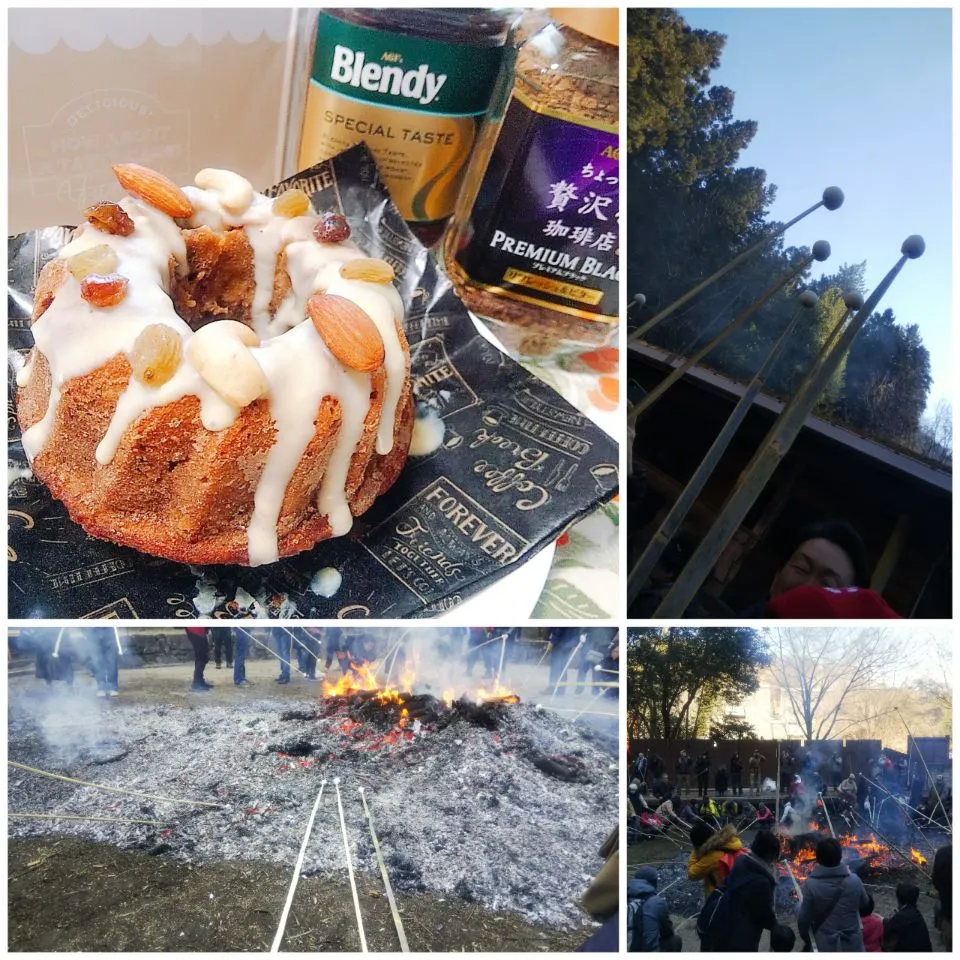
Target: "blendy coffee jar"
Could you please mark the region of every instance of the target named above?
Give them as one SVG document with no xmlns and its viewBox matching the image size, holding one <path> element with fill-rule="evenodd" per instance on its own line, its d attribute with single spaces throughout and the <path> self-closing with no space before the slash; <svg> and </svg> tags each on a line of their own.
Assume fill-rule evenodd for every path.
<svg viewBox="0 0 960 960">
<path fill-rule="evenodd" d="M 299 170 L 335 155 L 359 141 L 365 142 L 373 154 L 394 202 L 419 238 L 429 245 L 439 239 L 453 209 L 502 63 L 505 43 L 520 11 L 512 9 L 418 9 L 389 7 L 382 9 L 327 9 L 319 12 L 300 143 Z"/>
<path fill-rule="evenodd" d="M 466 306 L 485 319 L 508 348 L 521 356 L 537 358 L 614 343 L 618 327 L 619 254 L 618 17 L 617 9 L 567 10 L 550 11 L 550 20 L 525 40 L 519 50 L 505 107 L 494 100 L 444 245 L 444 264 Z"/>
</svg>

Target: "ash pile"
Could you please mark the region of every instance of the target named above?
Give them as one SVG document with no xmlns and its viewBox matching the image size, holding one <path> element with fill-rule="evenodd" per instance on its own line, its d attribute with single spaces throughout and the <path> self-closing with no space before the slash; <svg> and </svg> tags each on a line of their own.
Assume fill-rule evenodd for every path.
<svg viewBox="0 0 960 960">
<path fill-rule="evenodd" d="M 18 698 L 10 703 L 9 759 L 95 783 L 162 797 L 220 804 L 212 808 L 106 792 L 9 768 L 8 810 L 164 822 L 143 824 L 73 820 L 9 819 L 9 836 L 26 837 L 55 832 L 200 863 L 221 860 L 271 861 L 294 865 L 322 779 L 327 781 L 302 872 L 348 878 L 333 779 L 337 777 L 354 869 L 376 875 L 378 866 L 358 788 L 363 787 L 394 889 L 457 897 L 490 909 L 515 911 L 531 922 L 572 927 L 587 922 L 577 902 L 601 865 L 598 850 L 618 815 L 616 759 L 590 731 L 546 709 L 509 698 L 478 703 L 410 693 L 361 691 L 322 700 L 275 700 L 182 708 L 86 702 L 81 699 Z"/>
</svg>

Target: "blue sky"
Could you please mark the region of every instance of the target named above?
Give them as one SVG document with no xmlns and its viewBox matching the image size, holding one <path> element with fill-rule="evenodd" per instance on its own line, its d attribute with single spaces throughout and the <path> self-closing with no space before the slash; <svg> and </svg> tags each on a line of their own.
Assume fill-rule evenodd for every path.
<svg viewBox="0 0 960 960">
<path fill-rule="evenodd" d="M 679 12 L 692 27 L 717 31 L 728 36 L 719 67 L 710 80 L 735 92 L 734 116 L 758 122 L 758 133 L 740 159 L 740 165 L 761 167 L 778 189 L 771 216 L 785 222 L 820 198 L 824 186 L 839 185 L 847 195 L 843 207 L 833 213 L 820 210 L 786 233 L 786 243 L 808 245 L 821 237 L 832 244 L 832 255 L 822 268 L 828 273 L 844 262 L 867 261 L 867 286 L 870 291 L 899 257 L 900 244 L 907 235 L 919 232 L 927 242 L 924 257 L 908 263 L 878 308 L 892 308 L 900 323 L 917 323 L 930 353 L 934 382 L 927 408 L 951 393 L 951 11 L 947 9 L 767 9 L 679 8 Z"/>
</svg>

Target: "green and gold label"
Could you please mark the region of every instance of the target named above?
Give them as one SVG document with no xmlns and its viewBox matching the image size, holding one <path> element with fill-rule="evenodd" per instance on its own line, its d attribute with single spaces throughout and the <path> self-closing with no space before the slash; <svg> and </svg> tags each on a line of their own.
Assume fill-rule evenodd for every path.
<svg viewBox="0 0 960 960">
<path fill-rule="evenodd" d="M 442 42 L 351 24 L 321 11 L 298 164 L 303 169 L 362 141 L 368 145 L 396 204 L 406 220 L 426 222 L 441 220 L 451 215 L 481 119 L 485 113 L 503 55 L 503 49 Z"/>
</svg>

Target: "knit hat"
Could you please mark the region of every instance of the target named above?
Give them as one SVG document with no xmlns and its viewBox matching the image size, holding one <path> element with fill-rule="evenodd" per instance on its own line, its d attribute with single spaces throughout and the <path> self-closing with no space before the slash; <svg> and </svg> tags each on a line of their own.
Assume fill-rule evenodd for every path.
<svg viewBox="0 0 960 960">
<path fill-rule="evenodd" d="M 902 618 L 883 599 L 880 595 L 868 589 L 855 587 L 838 588 L 809 586 L 796 587 L 767 602 L 766 611 L 769 616 L 780 619 L 881 619 Z"/>
</svg>

